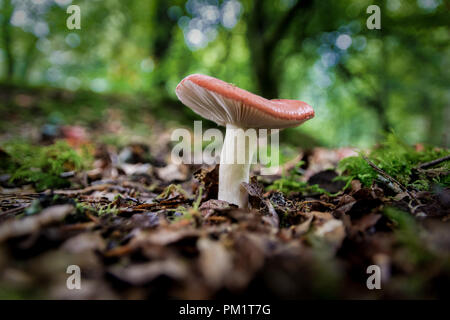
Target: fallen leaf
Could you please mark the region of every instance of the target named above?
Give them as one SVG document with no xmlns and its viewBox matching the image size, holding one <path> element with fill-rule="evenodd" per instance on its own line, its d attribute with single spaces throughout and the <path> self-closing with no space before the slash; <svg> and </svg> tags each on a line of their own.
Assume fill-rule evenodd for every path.
<svg viewBox="0 0 450 320">
<path fill-rule="evenodd" d="M 200 238 L 197 244 L 200 253 L 199 262 L 199 269 L 205 278 L 208 284 L 213 288 L 217 289 L 221 287 L 226 279 L 232 271 L 232 258 L 228 251 L 220 241 L 214 241 L 207 238 Z"/>
<path fill-rule="evenodd" d="M 4 223 L 0 225 L 0 242 L 13 237 L 17 237 L 26 235 L 34 232 L 45 226 L 58 222 L 62 221 L 66 216 L 74 210 L 74 206 L 65 204 L 67 205 L 58 205 L 49 207 L 45 209 L 40 213 L 33 216 L 24 218 L 20 220 L 9 220 Z"/>
<path fill-rule="evenodd" d="M 159 261 L 146 263 L 134 264 L 125 267 L 119 266 L 110 267 L 109 272 L 116 277 L 121 280 L 135 286 L 138 286 L 146 284 L 161 276 L 166 276 L 172 279 L 179 280 L 187 276 L 188 271 L 184 263 L 175 259 Z"/>
<path fill-rule="evenodd" d="M 166 166 L 167 167 L 160 168 L 156 168 L 156 171 L 158 178 L 164 181 L 169 182 L 185 181 L 187 179 L 189 171 L 188 170 L 187 166 L 182 164 L 178 165 L 171 163 Z"/>
<path fill-rule="evenodd" d="M 342 221 L 337 219 L 327 219 L 324 223 L 320 225 L 315 227 L 314 234 L 324 239 L 331 244 L 336 248 L 340 247 L 346 235 L 344 225 Z"/>
</svg>

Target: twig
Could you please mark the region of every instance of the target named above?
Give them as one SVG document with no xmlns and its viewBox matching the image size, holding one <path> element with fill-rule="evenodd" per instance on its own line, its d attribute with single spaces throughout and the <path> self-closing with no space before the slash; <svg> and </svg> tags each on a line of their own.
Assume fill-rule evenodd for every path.
<svg viewBox="0 0 450 320">
<path fill-rule="evenodd" d="M 376 171 L 385 178 L 397 185 L 398 187 L 408 194 L 410 198 L 415 200 L 418 203 L 420 203 L 414 195 L 402 184 L 394 178 L 392 177 L 380 168 L 374 164 L 371 160 L 369 160 L 366 156 L 362 155 L 363 159 Z"/>
<path fill-rule="evenodd" d="M 54 194 L 59 194 L 69 196 L 77 196 L 77 195 L 90 193 L 94 191 L 116 190 L 120 192 L 128 192 L 127 188 L 121 186 L 110 184 L 97 184 L 99 185 L 94 185 L 87 187 L 83 189 L 69 190 L 56 190 L 55 189 Z"/>
<path fill-rule="evenodd" d="M 15 208 L 0 212 L 0 217 L 3 216 L 14 214 L 18 213 L 24 210 L 30 206 L 30 204 L 29 204 L 27 205 L 26 205 Z"/>
<path fill-rule="evenodd" d="M 414 168 L 416 169 L 423 169 L 431 167 L 443 162 L 450 160 L 450 155 L 430 161 L 425 163 L 419 164 L 419 165 Z"/>
</svg>

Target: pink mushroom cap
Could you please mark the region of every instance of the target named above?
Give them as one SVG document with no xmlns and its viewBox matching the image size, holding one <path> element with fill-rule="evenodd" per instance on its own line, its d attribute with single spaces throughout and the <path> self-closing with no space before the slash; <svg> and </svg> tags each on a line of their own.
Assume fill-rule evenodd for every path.
<svg viewBox="0 0 450 320">
<path fill-rule="evenodd" d="M 225 126 L 229 124 L 244 128 L 256 128 L 279 129 L 297 126 L 314 117 L 314 111 L 312 107 L 303 101 L 283 99 L 277 99 L 269 100 L 233 85 L 213 77 L 199 74 L 192 74 L 183 79 L 178 85 L 176 89 L 176 93 L 181 102 L 203 117 L 215 122 L 219 125 Z"/>
</svg>

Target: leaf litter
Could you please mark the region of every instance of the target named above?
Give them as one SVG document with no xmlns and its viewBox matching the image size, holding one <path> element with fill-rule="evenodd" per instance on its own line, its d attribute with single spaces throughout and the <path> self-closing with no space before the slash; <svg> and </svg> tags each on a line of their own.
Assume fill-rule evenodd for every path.
<svg viewBox="0 0 450 320">
<path fill-rule="evenodd" d="M 450 251 L 448 162 L 434 160 L 447 156 L 445 150 L 431 150 L 426 156 L 402 146 L 400 156 L 384 145 L 387 157 L 378 149 L 361 156 L 349 149 L 317 149 L 300 155 L 296 164 L 287 163 L 282 173 L 272 177 L 253 176 L 250 182 L 241 186 L 249 193 L 250 209 L 243 209 L 217 199 L 218 166 L 173 165 L 160 153 L 152 155 L 152 149 L 142 144 L 130 144 L 121 149 L 90 143 L 92 157 L 89 168 L 77 157 L 77 166 L 68 166 L 72 173 L 52 167 L 52 171 L 30 169 L 25 162 L 9 164 L 21 174 L 1 180 L 0 209 L 0 287 L 4 289 L 0 297 L 83 299 L 137 299 L 160 298 L 203 299 L 245 296 L 272 298 L 383 298 L 388 299 L 449 297 L 446 289 L 450 281 Z M 367 267 L 374 264 L 382 268 L 382 290 L 367 290 Z M 79 265 L 82 276 L 82 290 L 67 290 L 68 265 Z M 16 149 L 28 155 L 23 148 L 1 150 L 1 158 L 12 160 Z M 67 158 L 73 153 L 61 142 L 55 148 L 62 147 Z M 51 160 L 39 160 L 45 166 L 52 166 Z M 64 163 L 64 159 L 56 158 L 57 163 Z M 405 160 L 405 167 L 397 162 Z M 48 187 L 55 180 L 56 186 Z"/>
</svg>

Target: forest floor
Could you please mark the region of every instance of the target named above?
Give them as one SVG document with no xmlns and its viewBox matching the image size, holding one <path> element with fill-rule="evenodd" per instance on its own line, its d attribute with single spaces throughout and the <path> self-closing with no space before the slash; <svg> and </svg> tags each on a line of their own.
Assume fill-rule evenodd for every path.
<svg viewBox="0 0 450 320">
<path fill-rule="evenodd" d="M 296 158 L 283 164 L 283 170 L 273 176 L 261 176 L 257 168 L 253 169 L 251 183 L 243 185 L 250 197 L 250 209 L 241 209 L 217 199 L 218 168 L 195 165 L 174 165 L 169 162 L 171 148 L 170 129 L 149 117 L 143 120 L 152 132 L 139 135 L 125 127 L 119 111 L 111 109 L 100 125 L 62 125 L 52 120 L 38 126 L 9 115 L 15 129 L 2 130 L 0 149 L 0 299 L 50 298 L 65 299 L 128 299 L 161 298 L 201 299 L 234 297 L 297 298 L 351 298 L 378 299 L 446 298 L 450 282 L 450 202 L 448 150 L 420 145 L 407 146 L 391 134 L 385 142 L 360 154 L 349 148 L 297 150 Z M 69 289 L 75 283 L 70 266 L 77 266 L 81 272 L 81 289 Z M 368 289 L 375 283 L 373 264 L 380 268 L 380 289 Z M 27 132 L 27 142 L 15 139 Z"/>
</svg>

